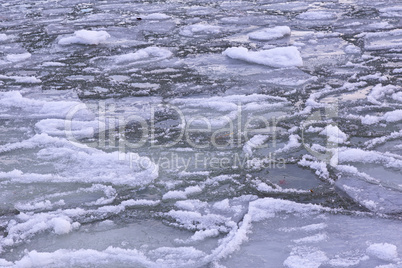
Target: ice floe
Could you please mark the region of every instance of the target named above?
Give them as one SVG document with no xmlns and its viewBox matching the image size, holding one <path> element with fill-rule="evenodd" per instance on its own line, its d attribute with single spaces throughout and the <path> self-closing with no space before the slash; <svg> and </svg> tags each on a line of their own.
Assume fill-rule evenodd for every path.
<svg viewBox="0 0 402 268">
<path fill-rule="evenodd" d="M 118 64 L 123 64 L 135 62 L 141 62 L 155 59 L 160 60 L 165 59 L 170 57 L 174 54 L 173 53 L 167 49 L 163 48 L 155 47 L 146 47 L 148 48 L 141 49 L 135 52 L 130 53 L 116 56 L 113 57 L 114 61 Z"/>
<path fill-rule="evenodd" d="M 296 17 L 303 20 L 327 20 L 336 19 L 337 17 L 338 16 L 334 13 L 326 11 L 308 11 L 306 12 L 302 13 Z"/>
<path fill-rule="evenodd" d="M 27 53 L 17 54 L 10 54 L 6 56 L 7 61 L 14 62 L 18 62 L 26 60 L 30 58 L 31 57 L 31 53 L 25 52 Z"/>
<path fill-rule="evenodd" d="M 217 34 L 221 32 L 221 27 L 219 26 L 210 25 L 206 24 L 202 24 L 200 23 L 201 24 L 196 24 L 188 26 L 186 26 L 182 29 L 180 31 L 180 35 L 190 37 L 194 35 L 207 34 Z"/>
<path fill-rule="evenodd" d="M 250 39 L 253 39 L 261 41 L 272 40 L 282 38 L 286 36 L 290 36 L 291 32 L 290 28 L 287 26 L 277 26 L 273 28 L 267 28 L 254 32 L 253 32 L 248 35 Z"/>
<path fill-rule="evenodd" d="M 149 20 L 166 20 L 171 18 L 171 17 L 165 14 L 159 13 L 152 13 L 147 15 L 141 16 L 140 14 L 140 18 L 142 19 Z"/>
<path fill-rule="evenodd" d="M 303 61 L 300 55 L 300 53 L 296 47 L 280 47 L 267 50 L 257 51 L 250 51 L 246 48 L 240 47 L 232 47 L 234 48 L 229 48 L 224 51 L 223 54 L 233 59 L 243 60 L 247 62 L 260 64 L 278 68 L 295 67 L 303 65 Z"/>
<path fill-rule="evenodd" d="M 374 243 L 376 244 L 372 244 L 366 249 L 366 253 L 371 256 L 387 261 L 394 261 L 397 259 L 398 255 L 397 248 L 395 245 L 387 243 Z"/>
<path fill-rule="evenodd" d="M 73 36 L 64 37 L 59 40 L 57 44 L 64 45 L 76 44 L 93 45 L 98 45 L 98 44 L 106 42 L 111 36 L 105 31 L 98 31 L 84 30 L 80 30 L 74 32 Z"/>
</svg>

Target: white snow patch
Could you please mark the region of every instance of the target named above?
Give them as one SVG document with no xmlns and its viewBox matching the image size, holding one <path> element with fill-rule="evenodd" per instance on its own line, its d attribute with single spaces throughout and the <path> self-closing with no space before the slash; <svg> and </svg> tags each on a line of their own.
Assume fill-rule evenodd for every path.
<svg viewBox="0 0 402 268">
<path fill-rule="evenodd" d="M 397 74 L 402 73 L 402 68 L 397 68 L 393 70 L 392 73 L 399 73 Z"/>
<path fill-rule="evenodd" d="M 389 7 L 379 9 L 379 10 L 382 14 L 381 15 L 385 17 L 393 17 L 397 18 L 398 17 L 402 17 L 402 6 L 393 6 Z"/>
<path fill-rule="evenodd" d="M 264 145 L 265 141 L 270 137 L 266 135 L 256 135 L 247 141 L 243 147 L 243 151 L 246 155 L 247 156 L 252 156 L 253 152 L 253 149 L 260 148 Z"/>
<path fill-rule="evenodd" d="M 400 92 L 399 92 L 392 94 L 391 98 L 392 96 L 392 100 L 393 99 L 399 102 L 402 102 L 402 91 Z"/>
<path fill-rule="evenodd" d="M 327 20 L 336 19 L 337 17 L 335 13 L 324 11 L 307 11 L 297 16 L 297 18 L 304 20 Z"/>
<path fill-rule="evenodd" d="M 35 77 L 31 76 L 24 77 L 22 76 L 10 76 L 0 75 L 0 79 L 3 80 L 13 80 L 17 83 L 20 83 L 35 84 L 43 82 L 39 79 Z"/>
<path fill-rule="evenodd" d="M 163 200 L 172 199 L 186 199 L 188 195 L 189 195 L 202 192 L 202 188 L 199 186 L 190 186 L 186 188 L 184 189 L 186 190 L 182 191 L 178 190 L 170 191 L 164 194 L 162 198 Z"/>
<path fill-rule="evenodd" d="M 386 153 L 382 153 L 374 151 L 366 151 L 361 149 L 355 148 L 349 148 L 343 147 L 339 148 L 339 152 L 338 156 L 339 158 L 339 162 L 352 162 L 373 163 L 377 163 L 377 164 L 381 163 L 388 167 L 402 168 L 402 160 L 398 160 L 399 156 Z"/>
<path fill-rule="evenodd" d="M 369 259 L 369 256 L 365 255 L 361 257 L 348 257 L 350 258 L 342 257 L 338 257 L 330 260 L 328 263 L 331 267 L 354 267 L 358 265 L 361 261 L 365 261 Z"/>
<path fill-rule="evenodd" d="M 121 205 L 125 207 L 134 207 L 153 206 L 157 206 L 160 202 L 161 201 L 148 200 L 144 199 L 141 199 L 137 200 L 127 200 L 122 202 Z"/>
<path fill-rule="evenodd" d="M 284 228 L 279 230 L 286 232 L 301 231 L 309 232 L 316 231 L 324 229 L 328 227 L 326 223 L 319 223 L 315 224 L 312 224 L 300 227 L 288 228 Z"/>
<path fill-rule="evenodd" d="M 132 267 L 157 267 L 158 265 L 150 260 L 142 253 L 134 249 L 130 249 L 116 248 L 111 246 L 102 251 L 99 251 L 91 249 L 84 249 L 74 250 L 62 249 L 52 252 L 38 252 L 35 250 L 28 252 L 26 254 L 22 259 L 11 264 L 11 267 L 49 267 L 70 266 L 72 263 L 75 266 L 82 266 L 86 267 L 96 265 L 100 263 L 106 264 L 109 263 L 116 263 L 120 265 L 126 266 L 128 261 Z"/>
<path fill-rule="evenodd" d="M 297 163 L 302 166 L 311 168 L 311 169 L 315 170 L 315 174 L 320 177 L 324 179 L 329 179 L 331 183 L 332 181 L 329 177 L 329 173 L 327 168 L 327 164 L 324 162 L 315 160 L 315 158 L 309 155 L 303 155 L 303 158 Z"/>
<path fill-rule="evenodd" d="M 171 17 L 165 14 L 159 13 L 154 13 L 147 15 L 143 16 L 139 16 L 143 19 L 146 20 L 166 20 L 171 18 Z"/>
<path fill-rule="evenodd" d="M 80 44 L 93 45 L 97 45 L 104 42 L 111 37 L 106 31 L 100 31 L 82 30 L 78 30 L 80 31 L 75 31 L 73 36 L 65 37 L 60 39 L 58 43 L 60 45 Z"/>
<path fill-rule="evenodd" d="M 43 210 L 47 210 L 52 209 L 54 205 L 59 205 L 57 206 L 63 205 L 65 204 L 64 200 L 60 200 L 60 201 L 53 203 L 49 201 L 51 200 L 43 200 L 45 201 L 32 202 L 24 204 L 20 203 L 16 204 L 15 207 L 17 209 L 21 211 Z"/>
<path fill-rule="evenodd" d="M 256 181 L 256 186 L 257 190 L 261 192 L 272 193 L 272 192 L 279 193 L 296 193 L 300 194 L 305 193 L 310 193 L 310 191 L 306 190 L 302 190 L 290 188 L 284 189 L 278 185 L 275 185 L 276 188 L 274 188 L 270 186 L 263 182 Z"/>
<path fill-rule="evenodd" d="M 335 125 L 327 125 L 324 130 L 319 133 L 321 135 L 326 135 L 328 140 L 329 141 L 335 143 L 344 143 L 347 141 L 348 137 L 348 135 L 343 132 Z"/>
<path fill-rule="evenodd" d="M 353 45 L 349 45 L 345 47 L 345 52 L 349 54 L 359 54 L 361 53 L 361 49 L 358 47 Z"/>
<path fill-rule="evenodd" d="M 377 105 L 380 105 L 381 103 L 379 100 L 383 99 L 386 95 L 390 95 L 401 90 L 401 88 L 393 85 L 382 86 L 381 84 L 377 84 L 376 86 L 372 88 L 371 92 L 368 94 L 367 99 L 370 102 Z"/>
<path fill-rule="evenodd" d="M 197 24 L 186 26 L 180 30 L 179 34 L 183 36 L 185 36 L 190 37 L 194 35 L 207 34 L 217 34 L 221 32 L 221 28 L 220 26 L 216 26 L 205 24 L 199 23 L 201 24 Z"/>
<path fill-rule="evenodd" d="M 0 34 L 0 42 L 3 41 L 5 41 L 9 39 L 9 38 L 10 37 L 5 34 Z"/>
<path fill-rule="evenodd" d="M 213 208 L 224 211 L 230 210 L 229 200 L 228 199 L 224 199 L 224 200 L 214 203 Z"/>
<path fill-rule="evenodd" d="M 302 238 L 294 240 L 293 241 L 293 242 L 298 243 L 314 243 L 323 241 L 327 239 L 328 239 L 328 237 L 327 235 L 323 233 L 320 233 L 315 235 Z"/>
<path fill-rule="evenodd" d="M 293 134 L 289 136 L 289 142 L 285 144 L 286 145 L 282 148 L 276 150 L 275 152 L 278 153 L 287 152 L 294 149 L 299 148 L 301 145 L 300 141 L 299 143 L 300 137 L 301 136 L 294 134 Z"/>
<path fill-rule="evenodd" d="M 287 26 L 277 26 L 273 28 L 267 28 L 254 32 L 251 33 L 247 36 L 251 39 L 253 39 L 263 41 L 277 39 L 287 36 L 291 35 L 291 29 Z"/>
<path fill-rule="evenodd" d="M 43 62 L 42 65 L 44 67 L 59 67 L 66 66 L 66 64 L 65 63 L 57 62 Z"/>
<path fill-rule="evenodd" d="M 320 267 L 323 263 L 328 261 L 329 260 L 325 253 L 322 251 L 316 250 L 318 251 L 314 251 L 307 253 L 289 256 L 284 262 L 283 264 L 285 267 L 292 268 L 316 268 Z"/>
<path fill-rule="evenodd" d="M 223 54 L 233 59 L 243 60 L 243 61 L 265 65 L 273 67 L 284 68 L 288 67 L 301 66 L 303 65 L 303 61 L 297 48 L 293 46 L 288 47 L 280 47 L 267 50 L 257 51 L 250 51 L 246 48 L 240 47 L 234 47 L 226 49 Z"/>
<path fill-rule="evenodd" d="M 72 231 L 73 228 L 70 222 L 70 221 L 67 220 L 63 218 L 54 218 L 49 222 L 52 224 L 54 232 L 59 235 L 64 234 L 66 234 Z"/>
<path fill-rule="evenodd" d="M 160 59 L 170 58 L 168 57 L 172 56 L 172 52 L 167 49 L 163 48 L 155 47 L 146 47 L 148 48 L 141 49 L 135 52 L 126 54 L 120 55 L 113 57 L 116 63 L 120 64 L 123 63 L 135 62 L 143 60 L 151 59 L 155 58 Z"/>
<path fill-rule="evenodd" d="M 398 257 L 397 247 L 395 245 L 387 243 L 376 243 L 371 245 L 366 249 L 366 253 L 371 256 L 375 257 L 382 260 L 389 261 L 395 261 Z"/>
<path fill-rule="evenodd" d="M 6 56 L 7 61 L 13 62 L 17 62 L 26 60 L 30 58 L 31 56 L 32 55 L 28 52 L 24 53 L 18 54 L 10 54 Z"/>
<path fill-rule="evenodd" d="M 368 125 L 375 124 L 383 120 L 387 121 L 388 122 L 397 122 L 402 120 L 402 110 L 397 110 L 393 111 L 387 112 L 382 116 L 376 116 L 366 115 L 366 116 L 361 118 L 361 120 L 362 124 L 366 124 Z"/>
</svg>

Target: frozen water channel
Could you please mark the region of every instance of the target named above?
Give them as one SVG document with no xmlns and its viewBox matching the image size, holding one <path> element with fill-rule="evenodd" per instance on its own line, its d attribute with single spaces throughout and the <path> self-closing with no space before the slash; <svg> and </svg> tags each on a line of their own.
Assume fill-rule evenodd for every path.
<svg viewBox="0 0 402 268">
<path fill-rule="evenodd" d="M 301 1 L 266 0 L 246 1 L 80 1 L 70 0 L 42 1 L 0 1 L 0 267 L 312 267 L 401 268 L 402 262 L 402 4 L 393 0 L 349 0 Z"/>
</svg>

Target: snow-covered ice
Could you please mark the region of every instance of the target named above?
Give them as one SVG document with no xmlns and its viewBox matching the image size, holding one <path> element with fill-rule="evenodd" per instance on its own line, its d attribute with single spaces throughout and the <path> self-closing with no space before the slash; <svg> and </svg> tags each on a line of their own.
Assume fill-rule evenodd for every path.
<svg viewBox="0 0 402 268">
<path fill-rule="evenodd" d="M 267 28 L 254 32 L 253 32 L 248 35 L 250 39 L 254 39 L 256 40 L 263 41 L 277 39 L 287 36 L 291 35 L 291 29 L 287 26 L 277 26 L 273 28 Z"/>
<path fill-rule="evenodd" d="M 224 51 L 223 54 L 233 59 L 242 60 L 251 63 L 255 63 L 269 66 L 273 67 L 282 68 L 297 66 L 302 66 L 303 62 L 300 53 L 296 47 L 280 47 L 266 50 L 258 51 L 250 51 L 246 48 L 242 47 L 232 47 L 234 48 L 229 48 Z"/>
<path fill-rule="evenodd" d="M 180 30 L 180 35 L 187 36 L 191 37 L 189 36 L 204 34 L 215 34 L 220 33 L 221 29 L 221 27 L 212 25 L 204 24 L 199 23 L 201 24 L 196 24 L 184 27 L 184 28 Z"/>
<path fill-rule="evenodd" d="M 401 7 L 394 1 L 379 0 L 327 1 L 164 1 L 21 1 L 3 1 L 0 15 L 0 267 L 315 267 L 402 268 L 401 216 L 402 210 L 402 130 Z"/>
<path fill-rule="evenodd" d="M 64 37 L 59 40 L 57 44 L 63 45 L 78 44 L 93 45 L 97 45 L 106 41 L 111 37 L 106 31 L 98 31 L 84 30 L 80 30 L 74 32 L 73 36 Z"/>
</svg>

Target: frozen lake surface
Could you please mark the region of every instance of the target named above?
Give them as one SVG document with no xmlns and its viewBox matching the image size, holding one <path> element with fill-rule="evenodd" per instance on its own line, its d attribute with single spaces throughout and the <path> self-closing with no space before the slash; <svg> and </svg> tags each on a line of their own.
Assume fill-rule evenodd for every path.
<svg viewBox="0 0 402 268">
<path fill-rule="evenodd" d="M 13 1 L 0 1 L 0 267 L 268 267 L 309 268 L 320 267 L 401 268 L 402 262 L 402 4 L 395 0 L 255 1 L 74 1 Z"/>
</svg>

